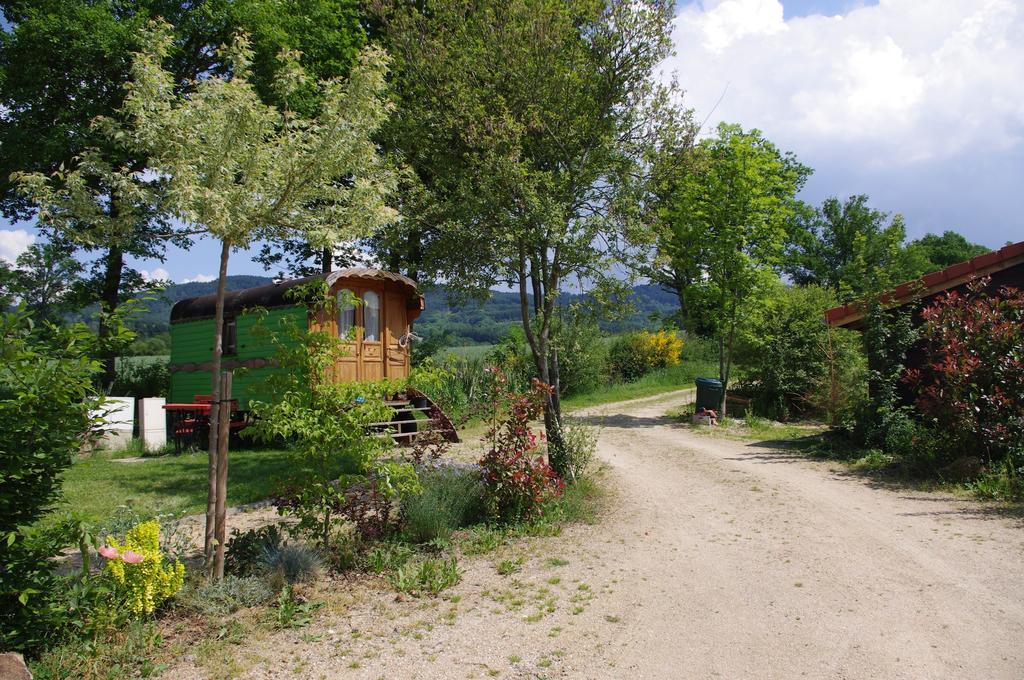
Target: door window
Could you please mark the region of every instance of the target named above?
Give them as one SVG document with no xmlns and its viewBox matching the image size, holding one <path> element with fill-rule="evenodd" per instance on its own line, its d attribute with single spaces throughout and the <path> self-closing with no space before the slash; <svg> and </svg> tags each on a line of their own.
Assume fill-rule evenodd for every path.
<svg viewBox="0 0 1024 680">
<path fill-rule="evenodd" d="M 338 294 L 338 303 L 339 307 L 338 318 L 338 332 L 339 338 L 348 338 L 355 325 L 355 317 L 356 311 L 352 302 L 354 295 L 352 291 L 347 289 L 342 289 Z"/>
<path fill-rule="evenodd" d="M 380 299 L 378 294 L 373 291 L 368 291 L 363 295 L 364 305 L 363 311 L 364 321 L 364 341 L 376 342 L 380 340 Z"/>
</svg>

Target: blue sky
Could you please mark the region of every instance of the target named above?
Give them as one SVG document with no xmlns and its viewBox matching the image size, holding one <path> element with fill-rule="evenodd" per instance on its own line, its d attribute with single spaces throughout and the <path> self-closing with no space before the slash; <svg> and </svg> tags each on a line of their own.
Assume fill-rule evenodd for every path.
<svg viewBox="0 0 1024 680">
<path fill-rule="evenodd" d="M 832 195 L 869 194 L 874 208 L 903 214 L 911 237 L 953 228 L 990 247 L 1024 239 L 1017 197 L 1024 183 L 1024 9 L 1016 0 L 785 0 L 705 0 L 680 3 L 672 37 L 677 54 L 664 65 L 665 74 L 674 73 L 686 91 L 685 100 L 709 129 L 722 120 L 760 129 L 771 139 L 815 170 L 801 198 L 815 204 Z M 219 248 L 209 240 L 198 242 L 188 253 L 172 248 L 166 262 L 139 262 L 142 269 L 177 280 L 213 277 Z M 31 241 L 31 225 L 0 225 L 0 257 L 11 258 Z M 233 255 L 231 273 L 263 273 L 245 252 Z"/>
</svg>

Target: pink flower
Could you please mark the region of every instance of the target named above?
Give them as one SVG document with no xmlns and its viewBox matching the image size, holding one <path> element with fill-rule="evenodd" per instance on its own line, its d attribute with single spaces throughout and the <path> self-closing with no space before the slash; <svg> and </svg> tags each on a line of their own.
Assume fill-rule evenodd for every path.
<svg viewBox="0 0 1024 680">
<path fill-rule="evenodd" d="M 122 556 L 123 561 L 130 564 L 138 564 L 144 561 L 144 557 L 141 555 L 130 550 L 126 550 Z"/>
<path fill-rule="evenodd" d="M 105 558 L 110 560 L 119 558 L 119 554 L 117 549 L 108 545 L 106 545 L 99 548 L 98 549 L 99 554 Z"/>
</svg>

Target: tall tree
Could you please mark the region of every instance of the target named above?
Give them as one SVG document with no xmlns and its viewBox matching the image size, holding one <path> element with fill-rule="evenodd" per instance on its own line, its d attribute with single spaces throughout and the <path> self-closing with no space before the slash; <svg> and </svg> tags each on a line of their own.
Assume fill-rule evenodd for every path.
<svg viewBox="0 0 1024 680">
<path fill-rule="evenodd" d="M 436 0 L 418 5 L 383 0 L 375 6 L 383 42 L 395 58 L 395 84 L 400 110 L 383 134 L 384 145 L 410 167 L 409 192 L 402 192 L 404 221 L 383 240 L 390 248 L 383 258 L 422 277 L 445 281 L 446 286 L 484 294 L 493 285 L 509 285 L 519 292 L 521 321 L 539 378 L 555 387 L 544 408 L 552 466 L 563 475 L 558 355 L 555 341 L 558 293 L 565 282 L 606 280 L 614 253 L 642 234 L 634 214 L 636 182 L 644 172 L 642 153 L 653 137 L 652 113 L 661 96 L 653 72 L 668 52 L 672 3 L 661 0 L 627 0 L 548 2 L 525 0 Z"/>
<path fill-rule="evenodd" d="M 284 105 L 274 83 L 282 48 L 302 49 L 301 63 L 321 78 L 346 74 L 365 39 L 357 0 L 141 0 L 128 3 L 117 0 L 6 0 L 0 3 L 7 29 L 0 31 L 0 149 L 0 211 L 10 219 L 28 219 L 34 215 L 39 197 L 33 192 L 21 192 L 9 178 L 15 172 L 41 173 L 50 177 L 52 192 L 60 193 L 64 171 L 78 170 L 80 163 L 100 164 L 143 185 L 153 184 L 143 171 L 145 159 L 134 153 L 123 137 L 114 137 L 92 125 L 98 117 L 113 118 L 122 105 L 133 53 L 145 48 L 140 30 L 157 17 L 173 24 L 174 38 L 164 61 L 177 88 L 189 88 L 196 79 L 229 72 L 230 66 L 219 59 L 216 47 L 225 43 L 236 29 L 253 35 L 252 82 L 265 102 Z M 90 173 L 88 188 L 107 214 L 88 223 L 66 221 L 64 235 L 76 241 L 87 255 L 97 255 L 80 287 L 83 305 L 99 301 L 102 312 L 109 313 L 146 284 L 130 263 L 131 258 L 162 259 L 170 230 L 158 211 L 138 211 L 138 205 L 123 205 L 115 189 L 103 180 L 115 178 L 110 172 Z M 317 92 L 313 86 L 290 93 L 289 107 L 305 114 L 315 113 Z M 109 238 L 109 223 L 125 224 L 125 214 L 136 215 L 138 221 Z M 104 360 L 106 381 L 113 379 L 114 357 L 109 354 Z M 92 159 L 79 159 L 89 149 Z"/>
<path fill-rule="evenodd" d="M 970 242 L 961 234 L 955 231 L 947 230 L 940 235 L 929 233 L 918 239 L 911 241 L 907 246 L 908 250 L 916 251 L 927 260 L 927 271 L 936 271 L 991 251 L 988 247 Z"/>
<path fill-rule="evenodd" d="M 725 413 L 725 391 L 728 387 L 733 360 L 732 355 L 737 332 L 752 303 L 776 276 L 774 269 L 780 265 L 788 229 L 797 208 L 796 194 L 811 172 L 790 154 L 782 152 L 756 130 L 744 131 L 739 126 L 722 123 L 715 136 L 701 141 L 694 150 L 692 160 L 670 192 L 664 192 L 658 208 L 663 229 L 658 242 L 659 255 L 671 272 L 688 281 L 681 300 L 684 309 L 701 309 L 703 323 L 717 339 L 719 350 L 719 375 L 724 387 L 721 408 Z"/>
<path fill-rule="evenodd" d="M 0 149 L 0 210 L 10 219 L 29 219 L 35 214 L 40 197 L 35 191 L 19 191 L 18 173 L 42 174 L 52 178 L 51 190 L 58 192 L 62 173 L 79 165 L 77 157 L 89 150 L 92 170 L 102 165 L 142 185 L 149 183 L 142 173 L 144 161 L 123 142 L 92 125 L 96 118 L 113 116 L 122 103 L 133 52 L 143 48 L 139 32 L 153 17 L 162 16 L 180 26 L 167 62 L 179 84 L 217 67 L 211 47 L 223 41 L 227 25 L 226 0 L 191 1 L 147 0 L 131 3 L 85 0 L 3 1 L 2 9 L 8 28 L 0 33 Z M 89 254 L 98 256 L 80 287 L 82 305 L 100 302 L 101 321 L 144 285 L 141 275 L 127 264 L 130 257 L 162 259 L 167 228 L 153 211 L 139 212 L 122 202 L 116 187 L 105 182 L 115 176 L 108 172 L 88 172 L 88 190 L 100 200 L 95 204 L 105 215 L 90 221 L 65 221 L 60 236 L 73 242 Z M 135 223 L 118 231 L 115 238 L 103 223 L 124 223 L 127 213 L 138 217 Z M 104 358 L 104 381 L 113 381 L 114 357 L 108 349 Z M 110 333 L 106 323 L 101 322 L 100 336 Z"/>
<path fill-rule="evenodd" d="M 314 81 L 347 77 L 366 41 L 366 32 L 363 26 L 363 14 L 358 0 L 243 0 L 234 7 L 235 23 L 249 35 L 254 53 L 252 84 L 265 102 L 286 107 L 304 116 L 316 115 L 320 105 L 320 94 L 315 87 L 308 85 L 291 92 L 285 101 L 275 82 L 275 74 L 279 67 L 279 54 L 286 49 L 298 51 L 299 62 Z M 255 258 L 268 270 L 275 270 L 279 276 L 305 276 L 332 271 L 336 267 L 350 265 L 354 259 L 350 249 L 334 244 L 323 246 L 313 244 L 303 238 L 294 236 L 264 242 Z"/>
<path fill-rule="evenodd" d="M 843 302 L 856 299 L 920 275 L 927 267 L 927 262 L 907 251 L 904 245 L 906 232 L 902 215 L 892 215 L 870 208 L 867 195 L 854 195 L 842 201 L 834 197 L 826 199 L 818 209 L 804 208 L 787 253 L 786 271 L 796 283 L 821 285 L 834 291 Z"/>
<path fill-rule="evenodd" d="M 364 235 L 397 217 L 384 201 L 394 182 L 371 137 L 390 113 L 384 94 L 387 56 L 377 48 L 364 48 L 347 82 L 336 79 L 316 82 L 304 73 L 294 52 L 283 52 L 276 87 L 286 103 L 292 94 L 312 88 L 319 98 L 318 114 L 310 118 L 263 102 L 249 78 L 253 56 L 247 38 L 238 36 L 224 56 L 231 67 L 231 77 L 214 76 L 201 80 L 186 97 L 175 91 L 173 74 L 161 66 L 171 45 L 170 33 L 163 29 L 147 36 L 148 50 L 136 56 L 125 112 L 133 124 L 133 140 L 150 154 L 149 165 L 167 179 L 167 207 L 181 220 L 204 230 L 221 243 L 212 362 L 212 403 L 219 404 L 225 286 L 231 249 L 250 245 L 255 239 L 297 235 L 321 247 Z M 210 427 L 210 489 L 207 514 L 206 555 L 211 566 L 214 538 L 222 547 L 224 535 L 213 536 L 214 508 L 222 512 L 225 480 L 218 479 L 217 456 L 226 457 L 226 441 L 218 440 L 215 418 Z M 216 577 L 223 576 L 222 550 L 217 549 Z"/>
<path fill-rule="evenodd" d="M 33 244 L 24 252 L 18 256 L 14 268 L 0 261 L 0 311 L 6 311 L 6 306 L 18 303 L 24 304 L 37 322 L 48 321 L 57 321 L 61 313 L 68 310 L 76 288 L 81 280 L 82 265 L 72 256 L 73 246 L 64 241 L 55 239 Z"/>
</svg>

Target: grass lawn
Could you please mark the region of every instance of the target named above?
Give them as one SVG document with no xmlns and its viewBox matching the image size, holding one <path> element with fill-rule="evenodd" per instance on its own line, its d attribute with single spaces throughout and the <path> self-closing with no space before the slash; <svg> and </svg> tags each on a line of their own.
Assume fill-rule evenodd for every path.
<svg viewBox="0 0 1024 680">
<path fill-rule="evenodd" d="M 563 405 L 568 409 L 582 408 L 614 402 L 651 396 L 665 392 L 693 387 L 697 377 L 717 377 L 718 371 L 717 362 L 698 360 L 685 361 L 676 366 L 652 372 L 633 382 L 612 385 L 590 392 L 574 395 L 563 399 Z"/>
<path fill-rule="evenodd" d="M 64 475 L 65 500 L 58 511 L 72 511 L 92 522 L 103 522 L 114 514 L 119 505 L 127 505 L 143 517 L 166 513 L 199 513 L 205 511 L 207 492 L 207 454 L 203 452 L 148 458 L 139 462 L 115 462 L 119 454 L 102 452 L 76 462 Z M 236 506 L 265 498 L 272 494 L 279 479 L 287 476 L 290 467 L 287 453 L 279 450 L 239 450 L 230 451 L 229 467 L 228 506 Z M 47 516 L 53 519 L 60 512 Z"/>
<path fill-rule="evenodd" d="M 441 357 L 451 354 L 463 359 L 479 359 L 484 357 L 494 349 L 495 345 L 491 344 L 480 344 L 478 345 L 472 345 L 448 347 L 439 351 L 436 356 Z"/>
</svg>

